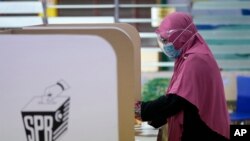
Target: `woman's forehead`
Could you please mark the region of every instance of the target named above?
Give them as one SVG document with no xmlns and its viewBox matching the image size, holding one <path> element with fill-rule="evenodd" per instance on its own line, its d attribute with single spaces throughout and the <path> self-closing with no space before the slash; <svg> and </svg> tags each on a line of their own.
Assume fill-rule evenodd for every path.
<svg viewBox="0 0 250 141">
<path fill-rule="evenodd" d="M 159 32 L 155 32 L 163 38 L 167 38 L 166 39 L 168 38 L 174 33 L 178 31 L 178 29 L 173 29 L 164 31 Z"/>
</svg>

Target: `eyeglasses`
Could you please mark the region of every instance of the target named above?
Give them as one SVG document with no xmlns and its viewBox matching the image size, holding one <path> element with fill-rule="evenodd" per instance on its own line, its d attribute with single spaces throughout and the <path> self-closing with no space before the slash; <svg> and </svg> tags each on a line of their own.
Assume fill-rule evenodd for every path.
<svg viewBox="0 0 250 141">
<path fill-rule="evenodd" d="M 161 34 L 157 34 L 157 39 L 163 44 L 167 44 L 168 40 L 160 35 Z"/>
<path fill-rule="evenodd" d="M 186 31 L 191 33 L 193 32 L 185 29 L 174 29 L 167 31 L 164 32 L 164 36 L 165 35 L 168 37 L 166 38 L 162 37 L 161 35 L 161 31 L 160 33 L 158 29 L 154 32 L 156 32 L 157 36 L 158 39 L 161 43 L 166 44 L 168 43 L 168 39 L 167 38 L 168 38 L 174 33 L 178 31 L 182 31 L 182 32 Z"/>
<path fill-rule="evenodd" d="M 161 32 L 160 31 L 158 28 L 155 30 L 155 32 L 157 35 L 158 42 L 159 42 L 163 44 L 167 44 L 169 42 L 168 39 L 170 36 L 172 34 L 176 31 L 178 30 L 172 30 Z M 163 34 L 164 36 L 165 37 L 162 36 Z"/>
</svg>

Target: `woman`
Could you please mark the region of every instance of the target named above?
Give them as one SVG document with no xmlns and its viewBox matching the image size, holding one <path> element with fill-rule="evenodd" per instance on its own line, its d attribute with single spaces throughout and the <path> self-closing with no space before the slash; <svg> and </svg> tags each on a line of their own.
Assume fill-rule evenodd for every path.
<svg viewBox="0 0 250 141">
<path fill-rule="evenodd" d="M 224 141 L 229 140 L 229 115 L 227 109 L 222 80 L 220 73 L 220 70 L 211 52 L 206 43 L 199 33 L 198 33 L 190 15 L 186 13 L 176 12 L 165 17 L 156 31 L 159 45 L 163 52 L 169 57 L 175 59 L 174 72 L 167 90 L 166 95 L 162 96 L 155 100 L 146 102 L 138 101 L 136 104 L 136 117 L 144 121 L 148 121 L 150 125 L 154 126 L 156 128 L 160 127 L 168 122 L 168 141 Z"/>
</svg>

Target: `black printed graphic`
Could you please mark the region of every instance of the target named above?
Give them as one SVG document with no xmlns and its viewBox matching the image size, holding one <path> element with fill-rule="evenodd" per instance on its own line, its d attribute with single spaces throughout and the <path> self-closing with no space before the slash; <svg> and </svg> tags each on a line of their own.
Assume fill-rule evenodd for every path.
<svg viewBox="0 0 250 141">
<path fill-rule="evenodd" d="M 65 81 L 61 80 L 56 83 L 56 84 L 48 86 L 45 90 L 44 94 L 41 96 L 37 96 L 32 98 L 30 102 L 28 102 L 26 106 L 22 109 L 21 114 L 22 112 L 23 123 L 25 130 L 27 141 L 54 141 L 58 140 L 61 135 L 64 134 L 68 127 L 69 110 L 70 102 L 70 97 L 61 95 L 65 90 L 69 89 L 68 85 Z"/>
</svg>

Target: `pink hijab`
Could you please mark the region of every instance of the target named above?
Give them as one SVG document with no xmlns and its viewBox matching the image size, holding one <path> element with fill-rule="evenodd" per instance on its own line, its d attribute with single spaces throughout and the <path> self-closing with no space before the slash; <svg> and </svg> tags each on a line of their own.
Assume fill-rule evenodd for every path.
<svg viewBox="0 0 250 141">
<path fill-rule="evenodd" d="M 182 31 L 175 32 L 169 36 L 166 33 L 166 31 L 177 29 L 183 29 L 187 28 L 190 32 L 185 31 L 179 37 L 174 44 L 175 47 L 182 50 L 181 56 L 175 60 L 174 72 L 169 86 L 167 90 L 167 94 L 174 93 L 184 98 L 197 107 L 199 114 L 201 118 L 206 124 L 206 125 L 219 134 L 229 138 L 229 115 L 227 109 L 222 80 L 220 73 L 220 70 L 211 52 L 206 43 L 199 33 L 198 33 L 196 28 L 192 21 L 192 17 L 186 13 L 176 12 L 169 15 L 164 19 L 159 27 L 156 31 L 159 34 L 163 37 L 168 37 L 168 40 L 173 42 L 175 39 Z M 168 118 L 168 129 L 169 141 L 179 141 L 181 137 L 182 133 L 183 117 L 183 112 L 178 113 L 178 114 Z"/>
</svg>

